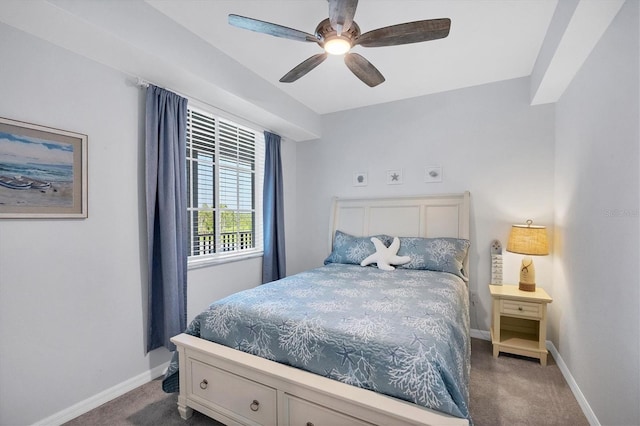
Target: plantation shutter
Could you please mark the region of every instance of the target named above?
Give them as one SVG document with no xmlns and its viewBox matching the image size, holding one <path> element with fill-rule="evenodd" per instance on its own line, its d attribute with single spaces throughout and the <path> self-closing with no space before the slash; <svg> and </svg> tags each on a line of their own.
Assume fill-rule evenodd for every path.
<svg viewBox="0 0 640 426">
<path fill-rule="evenodd" d="M 264 139 L 261 133 L 199 110 L 190 109 L 188 113 L 187 134 L 187 152 L 189 193 L 188 200 L 190 235 L 190 257 L 208 256 L 217 257 L 237 253 L 243 253 L 262 250 L 262 192 L 264 153 Z"/>
</svg>

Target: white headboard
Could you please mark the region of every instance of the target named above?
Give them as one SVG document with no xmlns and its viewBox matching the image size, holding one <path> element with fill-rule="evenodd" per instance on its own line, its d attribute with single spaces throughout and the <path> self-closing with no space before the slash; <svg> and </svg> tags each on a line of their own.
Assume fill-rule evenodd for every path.
<svg viewBox="0 0 640 426">
<path fill-rule="evenodd" d="M 339 230 L 355 236 L 365 236 L 379 234 L 385 234 L 390 236 L 419 237 L 447 237 L 469 239 L 470 233 L 470 225 L 469 204 L 470 194 L 468 191 L 460 194 L 451 194 L 405 197 L 385 198 L 333 198 L 329 243 L 330 250 L 335 232 Z"/>
</svg>

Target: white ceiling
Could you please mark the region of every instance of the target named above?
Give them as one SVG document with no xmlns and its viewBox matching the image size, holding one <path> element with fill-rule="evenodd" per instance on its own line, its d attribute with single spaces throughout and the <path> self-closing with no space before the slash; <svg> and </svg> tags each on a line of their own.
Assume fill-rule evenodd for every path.
<svg viewBox="0 0 640 426">
<path fill-rule="evenodd" d="M 233 13 L 271 22 L 312 33 L 319 22 L 328 16 L 328 4 L 326 0 L 285 1 L 281 0 L 207 1 L 197 0 L 146 0 L 149 4 L 294 98 L 321 114 L 525 76 L 531 73 L 558 0 L 361 0 L 354 17 L 363 32 L 390 25 L 417 20 L 449 17 L 453 21 L 448 38 L 409 45 L 378 48 L 355 47 L 353 51 L 362 54 L 379 69 L 387 80 L 373 89 L 364 85 L 346 67 L 341 57 L 331 57 L 298 81 L 286 84 L 277 82 L 289 70 L 321 49 L 317 44 L 293 41 L 231 27 L 227 22 L 228 14 Z"/>
<path fill-rule="evenodd" d="M 363 32 L 395 24 L 425 19 L 450 18 L 452 22 L 449 36 L 443 39 L 409 45 L 377 48 L 354 47 L 353 51 L 362 54 L 382 72 L 387 81 L 374 88 L 368 87 L 354 76 L 339 57 L 331 57 L 294 83 L 278 83 L 281 77 L 300 62 L 321 51 L 319 45 L 274 37 L 230 26 L 226 20 L 231 12 L 313 33 L 318 23 L 328 16 L 328 2 L 323 0 L 0 0 L 0 22 L 129 75 L 169 89 L 213 107 L 238 119 L 244 119 L 296 141 L 321 138 L 323 114 L 511 79 L 530 76 L 532 105 L 557 101 L 625 0 L 360 0 L 354 19 Z"/>
</svg>

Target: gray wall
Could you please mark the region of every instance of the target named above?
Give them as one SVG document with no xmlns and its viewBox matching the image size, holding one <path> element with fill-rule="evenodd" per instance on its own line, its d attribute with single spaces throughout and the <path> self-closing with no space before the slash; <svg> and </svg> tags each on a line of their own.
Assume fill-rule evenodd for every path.
<svg viewBox="0 0 640 426">
<path fill-rule="evenodd" d="M 639 105 L 639 36 L 638 1 L 627 1 L 618 15 L 557 105 L 556 127 L 555 216 L 556 232 L 553 307 L 551 318 L 551 335 L 565 362 L 601 424 L 610 425 L 640 424 L 640 323 L 640 297 L 638 273 L 639 247 Z"/>
<path fill-rule="evenodd" d="M 131 84 L 126 75 L 0 23 L 0 51 L 3 59 L 0 69 L 0 116 L 88 134 L 89 218 L 84 220 L 0 220 L 0 392 L 0 425 L 32 424 L 43 419 L 64 418 L 77 403 L 87 404 L 136 384 L 136 380 L 151 379 L 152 370 L 170 360 L 170 353 L 162 348 L 145 355 L 146 303 L 147 285 L 144 198 L 143 90 Z M 261 283 L 261 257 L 237 262 L 189 271 L 188 316 L 192 317 L 212 301 L 239 290 Z M 288 211 L 295 212 L 295 168 L 295 143 L 283 142 L 283 157 L 290 165 L 285 171 Z"/>
<path fill-rule="evenodd" d="M 409 195 L 470 191 L 472 208 L 471 291 L 478 293 L 481 304 L 471 309 L 472 328 L 488 330 L 489 322 L 490 298 L 488 290 L 490 257 L 489 246 L 494 237 L 500 239 L 505 246 L 511 223 L 523 223 L 528 217 L 541 224 L 551 225 L 553 220 L 554 124 L 554 105 L 529 106 L 529 79 L 523 78 L 327 115 L 323 119 L 323 138 L 317 141 L 299 143 L 297 149 L 297 227 L 298 243 L 295 257 L 289 256 L 290 272 L 297 272 L 320 264 L 328 254 L 330 201 L 333 196 L 349 197 Z M 550 255 L 535 260 L 539 286 L 551 291 L 552 259 Z M 518 282 L 521 256 L 505 253 L 505 282 Z M 442 183 L 424 183 L 424 175 L 426 166 L 442 166 L 444 178 Z M 399 185 L 386 185 L 386 172 L 390 169 L 403 169 L 403 183 Z M 368 172 L 368 186 L 352 187 L 352 172 Z"/>
<path fill-rule="evenodd" d="M 0 69 L 0 116 L 88 134 L 89 219 L 83 220 L 0 220 L 0 404 L 0 425 L 31 424 L 166 362 L 170 354 L 162 349 L 145 356 L 143 296 L 146 292 L 143 245 L 143 163 L 141 90 L 125 83 L 124 75 L 0 24 L 0 51 L 4 60 Z"/>
</svg>

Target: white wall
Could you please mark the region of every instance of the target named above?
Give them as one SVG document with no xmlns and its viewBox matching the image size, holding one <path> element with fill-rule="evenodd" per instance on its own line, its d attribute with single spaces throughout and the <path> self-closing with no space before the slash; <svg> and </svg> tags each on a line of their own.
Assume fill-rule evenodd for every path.
<svg viewBox="0 0 640 426">
<path fill-rule="evenodd" d="M 83 220 L 0 220 L 0 425 L 31 424 L 167 361 L 169 353 L 161 350 L 145 356 L 143 296 L 146 292 L 143 245 L 143 194 L 141 90 L 126 85 L 124 75 L 0 24 L 0 51 L 4 60 L 0 72 L 0 116 L 88 134 L 89 219 Z"/>
<path fill-rule="evenodd" d="M 0 23 L 0 50 L 3 59 L 0 69 L 0 116 L 88 134 L 89 218 L 84 220 L 0 220 L 0 392 L 0 425 L 32 424 L 43 419 L 63 419 L 78 403 L 82 407 L 88 401 L 169 361 L 170 353 L 162 348 L 145 355 L 146 302 L 147 286 L 144 190 L 143 91 L 129 83 L 126 75 Z M 261 257 L 248 260 L 188 271 L 188 314 L 190 319 L 213 300 L 261 283 Z M 295 173 L 295 143 L 284 141 L 282 146 L 286 185 L 286 208 L 295 213 Z"/>
<path fill-rule="evenodd" d="M 553 220 L 554 123 L 554 105 L 529 107 L 529 79 L 524 78 L 332 114 L 324 116 L 321 140 L 299 143 L 297 149 L 297 212 L 298 258 L 289 264 L 291 273 L 320 265 L 328 253 L 329 214 L 331 196 L 347 197 L 407 195 L 470 191 L 472 216 L 471 290 L 478 293 L 481 303 L 472 313 L 472 327 L 488 331 L 490 300 L 488 289 L 490 257 L 489 245 L 495 237 L 505 244 L 512 222 L 521 223 L 530 218 L 540 224 L 551 225 Z M 550 290 L 552 268 L 551 256 L 536 259 L 538 285 Z M 518 282 L 520 255 L 505 254 L 505 281 Z M 443 183 L 424 183 L 424 167 L 435 165 L 443 167 Z M 403 169 L 403 185 L 386 185 L 385 178 L 388 169 Z M 368 172 L 368 186 L 352 187 L 352 172 Z"/>
<path fill-rule="evenodd" d="M 638 274 L 640 217 L 639 131 L 639 19 L 638 1 L 627 1 L 618 15 L 557 105 L 556 136 L 555 207 L 556 239 L 553 304 L 554 308 L 551 314 L 551 335 L 560 353 L 601 424 L 606 425 L 623 425 L 640 424 L 640 313 L 639 306 L 640 294 Z"/>
</svg>

